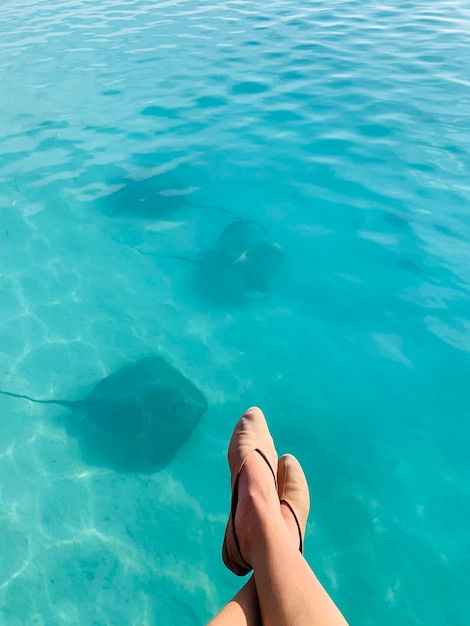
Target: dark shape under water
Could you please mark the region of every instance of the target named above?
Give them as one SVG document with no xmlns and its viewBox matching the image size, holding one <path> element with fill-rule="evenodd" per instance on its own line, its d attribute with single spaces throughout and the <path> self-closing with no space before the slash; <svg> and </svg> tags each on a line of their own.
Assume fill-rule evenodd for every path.
<svg viewBox="0 0 470 626">
<path fill-rule="evenodd" d="M 191 262 L 195 267 L 194 286 L 197 292 L 214 304 L 222 305 L 239 303 L 247 298 L 268 292 L 282 265 L 284 253 L 280 245 L 269 240 L 267 233 L 263 226 L 256 222 L 238 219 L 226 227 L 220 235 L 215 247 L 201 253 L 198 258 L 169 254 L 155 253 L 142 250 L 132 242 L 122 241 L 118 242 L 135 249 L 142 254 L 159 258 L 171 258 Z"/>
<path fill-rule="evenodd" d="M 145 180 L 136 181 L 129 178 L 122 181 L 118 190 L 95 201 L 104 213 L 113 217 L 132 216 L 142 218 L 153 219 L 169 215 L 187 204 L 185 194 L 175 195 L 168 194 L 168 182 L 165 177 L 155 176 Z"/>
<path fill-rule="evenodd" d="M 216 247 L 202 255 L 198 263 L 199 283 L 206 293 L 225 297 L 231 294 L 236 297 L 240 295 L 246 296 L 266 293 L 280 269 L 284 257 L 284 253 L 280 245 L 269 240 L 263 227 L 256 222 L 241 220 L 237 220 L 226 227 L 221 233 Z"/>
<path fill-rule="evenodd" d="M 24 395 L 1 391 L 2 394 L 44 404 L 57 404 L 74 410 L 67 426 L 70 433 L 80 441 L 85 461 L 100 466 L 107 466 L 117 470 L 126 471 L 153 472 L 169 464 L 178 450 L 188 439 L 207 408 L 207 401 L 195 385 L 161 357 L 151 356 L 124 366 L 99 382 L 83 400 L 76 401 L 56 400 L 40 400 Z"/>
<path fill-rule="evenodd" d="M 194 203 L 190 201 L 191 194 L 198 188 L 192 187 L 183 188 L 177 178 L 163 174 L 159 174 L 143 180 L 135 180 L 129 177 L 125 177 L 116 182 L 117 189 L 92 201 L 101 212 L 112 218 L 133 218 L 151 220 L 166 218 L 181 209 L 189 208 L 221 212 L 227 214 L 233 214 L 229 210 L 219 206 Z"/>
<path fill-rule="evenodd" d="M 384 221 L 388 222 L 391 225 L 398 228 L 405 228 L 410 226 L 410 217 L 406 214 L 402 212 L 396 211 L 387 211 L 383 216 Z"/>
<path fill-rule="evenodd" d="M 395 260 L 395 266 L 403 270 L 410 272 L 414 274 L 423 274 L 423 270 L 418 264 L 411 260 L 404 258 L 399 259 Z"/>
</svg>

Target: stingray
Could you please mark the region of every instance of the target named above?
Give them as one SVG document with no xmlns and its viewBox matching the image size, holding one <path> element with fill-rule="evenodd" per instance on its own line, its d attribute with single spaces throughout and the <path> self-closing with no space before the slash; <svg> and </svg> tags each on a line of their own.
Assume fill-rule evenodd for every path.
<svg viewBox="0 0 470 626">
<path fill-rule="evenodd" d="M 195 269 L 195 285 L 198 291 L 215 302 L 225 303 L 268 293 L 282 265 L 284 253 L 280 245 L 269 239 L 266 229 L 258 222 L 238 219 L 223 229 L 214 247 L 201 253 L 197 258 L 168 254 L 147 252 L 134 245 L 126 244 L 143 254 L 156 257 L 177 259 L 193 263 Z"/>
<path fill-rule="evenodd" d="M 36 399 L 27 395 L 1 391 L 2 394 L 43 404 L 56 404 L 72 410 L 66 428 L 80 443 L 85 461 L 98 466 L 106 466 L 121 471 L 153 472 L 169 464 L 179 449 L 189 438 L 207 408 L 207 402 L 201 391 L 175 368 L 159 356 L 149 356 L 136 362 L 125 365 L 96 384 L 84 399 L 75 401 L 51 399 Z"/>
<path fill-rule="evenodd" d="M 116 191 L 95 201 L 103 212 L 111 216 L 132 216 L 140 218 L 156 218 L 171 214 L 185 205 L 186 201 L 184 195 L 164 195 L 165 188 L 162 184 L 160 175 L 144 180 L 136 181 L 129 178 L 123 180 Z"/>
<path fill-rule="evenodd" d="M 284 253 L 280 245 L 270 240 L 264 228 L 256 222 L 243 220 L 238 220 L 228 225 L 221 233 L 214 248 L 203 253 L 197 261 L 198 273 L 198 284 L 205 294 L 224 299 L 229 297 L 236 298 L 240 296 L 251 297 L 267 293 L 280 269 L 284 257 Z"/>
<path fill-rule="evenodd" d="M 92 201 L 99 209 L 103 213 L 112 218 L 163 219 L 173 215 L 182 209 L 189 208 L 216 211 L 231 215 L 235 215 L 231 211 L 219 206 L 196 203 L 190 200 L 193 192 L 197 191 L 198 187 L 181 188 L 177 180 L 164 174 L 159 174 L 143 180 L 135 180 L 129 177 L 124 177 L 117 181 L 115 190 Z"/>
</svg>

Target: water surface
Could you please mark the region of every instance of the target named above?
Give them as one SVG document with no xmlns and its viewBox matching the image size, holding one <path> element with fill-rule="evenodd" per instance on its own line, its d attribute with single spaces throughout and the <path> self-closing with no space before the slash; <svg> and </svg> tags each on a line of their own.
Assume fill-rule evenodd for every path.
<svg viewBox="0 0 470 626">
<path fill-rule="evenodd" d="M 363 626 L 411 624 L 460 626 L 466 624 L 470 502 L 468 382 L 470 371 L 469 151 L 470 12 L 465 2 L 270 2 L 176 2 L 63 0 L 53 3 L 6 0 L 0 8 L 0 388 L 37 397 L 74 399 L 114 371 L 149 354 L 161 354 L 205 394 L 210 408 L 169 466 L 156 473 L 124 473 L 86 463 L 78 442 L 66 432 L 64 409 L 1 397 L 0 444 L 1 489 L 0 622 L 10 625 L 31 624 L 202 624 L 235 592 L 241 582 L 224 569 L 219 553 L 229 502 L 226 448 L 235 420 L 246 407 L 257 403 L 266 413 L 280 451 L 297 454 L 310 480 L 312 508 L 306 539 L 306 557 L 351 622 Z M 285 253 L 284 262 L 269 291 L 257 299 L 219 291 L 217 281 L 197 274 L 198 262 L 228 224 L 239 218 L 258 222 Z M 183 256 L 195 263 L 154 254 Z"/>
</svg>

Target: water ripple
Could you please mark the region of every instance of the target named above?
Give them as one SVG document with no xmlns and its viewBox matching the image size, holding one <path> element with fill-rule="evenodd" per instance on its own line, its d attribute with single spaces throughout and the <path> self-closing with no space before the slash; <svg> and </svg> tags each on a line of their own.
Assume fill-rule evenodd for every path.
<svg viewBox="0 0 470 626">
<path fill-rule="evenodd" d="M 277 429 L 305 432 L 305 462 L 318 481 L 313 540 L 322 578 L 333 582 L 354 623 L 387 625 L 391 622 L 462 625 L 467 617 L 459 541 L 438 515 L 468 518 L 468 450 L 464 449 L 469 366 L 470 228 L 469 216 L 470 8 L 463 0 L 358 1 L 228 0 L 215 4 L 185 0 L 59 0 L 55 3 L 7 0 L 0 4 L 0 208 L 0 370 L 7 383 L 49 396 L 75 387 L 77 377 L 109 371 L 118 362 L 154 348 L 168 352 L 206 385 L 213 404 L 209 424 L 164 477 L 147 484 L 141 479 L 90 474 L 58 422 L 47 422 L 38 408 L 6 406 L 0 426 L 0 525 L 9 541 L 6 567 L 0 578 L 1 622 L 28 623 L 42 618 L 64 623 L 155 623 L 159 586 L 172 599 L 160 623 L 202 623 L 233 590 L 212 553 L 224 523 L 223 505 L 212 500 L 223 472 L 217 454 L 202 468 L 198 450 L 225 445 L 228 414 L 255 392 L 272 410 Z M 286 264 L 272 294 L 238 309 L 210 309 L 195 295 L 193 270 L 214 246 L 224 226 L 239 218 L 258 221 L 286 252 Z M 359 556 L 372 573 L 365 596 L 354 567 Z M 85 573 L 68 581 L 64 572 L 69 559 Z M 157 256 L 169 251 L 187 258 L 179 263 Z M 194 607 L 182 606 L 181 579 Z M 199 529 L 196 542 L 188 533 L 183 518 Z M 344 526 L 344 510 L 353 511 L 351 524 Z M 406 572 L 396 560 L 396 553 L 407 559 Z M 213 493 L 201 493 L 201 484 L 213 485 Z M 116 613 L 116 595 L 125 599 Z M 175 543 L 173 524 L 182 532 Z M 154 494 L 165 493 L 165 505 Z"/>
</svg>

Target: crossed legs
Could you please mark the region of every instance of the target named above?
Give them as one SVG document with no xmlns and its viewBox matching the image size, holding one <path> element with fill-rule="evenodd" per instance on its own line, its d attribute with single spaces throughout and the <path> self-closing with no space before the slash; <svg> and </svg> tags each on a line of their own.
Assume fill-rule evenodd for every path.
<svg viewBox="0 0 470 626">
<path fill-rule="evenodd" d="M 211 621 L 208 626 L 348 626 L 346 621 L 313 572 L 299 550 L 299 530 L 293 514 L 288 506 L 280 502 L 270 469 L 265 458 L 255 450 L 248 454 L 239 475 L 238 484 L 238 499 L 234 521 L 237 538 L 243 559 L 253 567 L 254 575 L 234 597 Z"/>
</svg>

